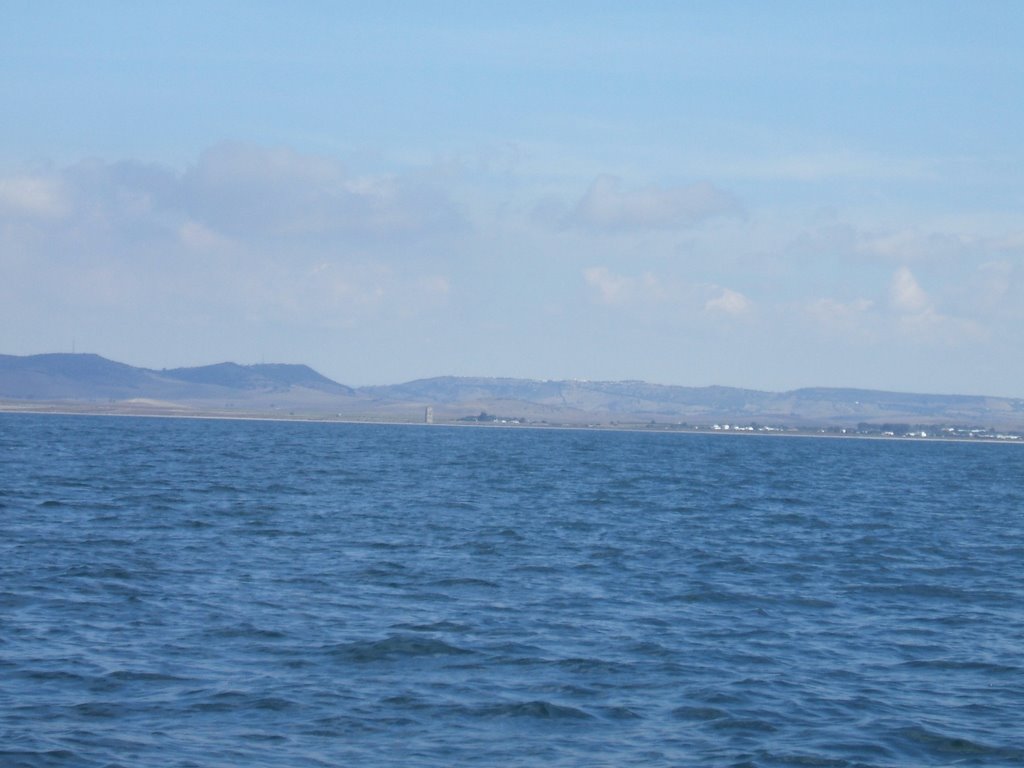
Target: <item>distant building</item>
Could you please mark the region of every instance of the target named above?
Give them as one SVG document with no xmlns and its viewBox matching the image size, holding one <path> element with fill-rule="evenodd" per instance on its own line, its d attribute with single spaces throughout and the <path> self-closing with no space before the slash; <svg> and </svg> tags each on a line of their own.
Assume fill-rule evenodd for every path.
<svg viewBox="0 0 1024 768">
<path fill-rule="evenodd" d="M 427 406 L 425 409 L 424 424 L 433 424 L 433 409 L 431 406 Z"/>
</svg>

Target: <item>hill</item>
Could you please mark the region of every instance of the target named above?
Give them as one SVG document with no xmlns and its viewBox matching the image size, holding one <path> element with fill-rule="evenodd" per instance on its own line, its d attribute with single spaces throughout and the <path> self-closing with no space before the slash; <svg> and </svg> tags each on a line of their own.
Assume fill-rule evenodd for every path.
<svg viewBox="0 0 1024 768">
<path fill-rule="evenodd" d="M 240 365 L 227 362 L 207 366 L 166 370 L 161 372 L 162 376 L 176 381 L 250 391 L 287 391 L 295 386 L 333 394 L 350 396 L 355 393 L 352 389 L 331 380 L 305 365 L 273 364 Z"/>
<path fill-rule="evenodd" d="M 44 354 L 23 357 L 0 355 L 0 397 L 14 400 L 91 402 L 108 401 L 155 400 L 193 407 L 246 406 L 257 410 L 269 407 L 279 400 L 284 405 L 322 405 L 334 398 L 352 398 L 354 390 L 327 378 L 305 365 L 264 364 L 243 366 L 231 362 L 199 367 L 158 370 L 133 367 L 92 354 Z"/>
<path fill-rule="evenodd" d="M 903 393 L 859 389 L 808 388 L 779 393 L 719 386 L 693 387 L 653 384 L 641 381 L 542 380 L 472 377 L 436 377 L 387 386 L 352 388 L 329 379 L 306 365 L 275 364 L 244 365 L 228 362 L 207 366 L 158 370 L 134 367 L 90 354 L 43 354 L 23 357 L 0 355 L 0 398 L 9 401 L 8 407 L 32 407 L 47 403 L 88 410 L 195 412 L 235 415 L 298 415 L 373 420 L 420 421 L 426 407 L 432 407 L 438 422 L 472 418 L 483 412 L 510 419 L 565 424 L 710 424 L 720 422 L 744 426 L 752 423 L 796 427 L 877 425 L 950 425 L 1024 431 L 1024 399 L 977 396 Z"/>
<path fill-rule="evenodd" d="M 517 415 L 517 404 L 526 412 L 573 413 L 580 419 L 600 417 L 604 420 L 707 423 L 721 421 L 744 424 L 755 422 L 804 427 L 810 426 L 903 423 L 916 425 L 939 424 L 982 425 L 1005 428 L 1024 428 L 1024 400 L 998 397 L 905 393 L 843 388 L 808 388 L 778 393 L 721 386 L 693 387 L 653 384 L 641 381 L 541 381 L 501 378 L 439 377 L 386 387 L 367 387 L 359 391 L 384 398 L 441 406 L 441 410 L 481 408 L 498 414 Z"/>
</svg>

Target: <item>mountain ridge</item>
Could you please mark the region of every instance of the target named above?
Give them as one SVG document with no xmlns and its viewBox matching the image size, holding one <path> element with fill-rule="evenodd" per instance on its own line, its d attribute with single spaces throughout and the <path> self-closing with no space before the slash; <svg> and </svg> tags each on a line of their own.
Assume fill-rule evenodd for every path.
<svg viewBox="0 0 1024 768">
<path fill-rule="evenodd" d="M 501 377 L 442 376 L 412 380 L 401 384 L 352 387 L 336 382 L 305 365 L 269 363 L 242 365 L 231 362 L 159 370 L 136 367 L 89 353 L 50 353 L 26 356 L 0 355 L 0 398 L 17 402 L 118 403 L 154 401 L 193 411 L 292 413 L 392 420 L 422 420 L 424 408 L 431 407 L 439 420 L 458 420 L 483 411 L 524 420 L 575 423 L 647 422 L 666 423 L 773 423 L 797 426 L 900 422 L 915 424 L 961 424 L 1024 428 L 1024 399 L 976 395 L 912 393 L 856 388 L 805 387 L 781 393 L 716 385 L 702 387 L 656 384 L 642 381 L 542 380 Z"/>
</svg>

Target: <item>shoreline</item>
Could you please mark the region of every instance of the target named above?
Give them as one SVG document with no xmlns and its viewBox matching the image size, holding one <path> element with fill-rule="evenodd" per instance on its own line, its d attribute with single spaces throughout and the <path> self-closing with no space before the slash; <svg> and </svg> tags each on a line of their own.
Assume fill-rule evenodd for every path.
<svg viewBox="0 0 1024 768">
<path fill-rule="evenodd" d="M 1011 432 L 980 436 L 930 435 L 892 435 L 836 432 L 826 427 L 790 427 L 759 430 L 741 429 L 716 429 L 711 425 L 695 425 L 683 426 L 665 423 L 642 424 L 638 423 L 591 423 L 587 424 L 536 422 L 514 424 L 452 420 L 438 420 L 432 423 L 404 419 L 333 417 L 312 414 L 305 416 L 295 414 L 277 415 L 254 411 L 233 413 L 184 409 L 137 409 L 125 406 L 68 408 L 67 404 L 31 405 L 22 402 L 0 401 L 0 416 L 11 414 L 98 417 L 112 417 L 298 423 L 425 427 L 553 430 L 731 436 L 849 439 L 884 441 L 1009 444 L 1024 444 L 1024 436 Z"/>
</svg>

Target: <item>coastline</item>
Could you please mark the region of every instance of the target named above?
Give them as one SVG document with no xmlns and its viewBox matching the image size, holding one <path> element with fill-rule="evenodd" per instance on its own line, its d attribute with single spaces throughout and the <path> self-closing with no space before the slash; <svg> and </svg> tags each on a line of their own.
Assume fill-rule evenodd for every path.
<svg viewBox="0 0 1024 768">
<path fill-rule="evenodd" d="M 195 409 L 182 406 L 161 407 L 115 403 L 102 407 L 92 404 L 61 402 L 38 403 L 25 401 L 0 400 L 0 417 L 10 414 L 205 420 L 396 426 L 448 428 L 452 427 L 494 429 L 586 431 L 758 437 L 816 438 L 850 440 L 1007 444 L 1024 444 L 1024 436 L 1011 432 L 986 435 L 950 435 L 940 434 L 916 435 L 877 434 L 838 431 L 835 426 L 777 427 L 755 430 L 744 428 L 722 428 L 712 424 L 685 425 L 660 422 L 593 422 L 589 423 L 549 422 L 504 423 L 471 421 L 463 419 L 440 419 L 430 423 L 409 418 L 329 415 L 312 412 L 306 414 L 240 410 L 236 412 Z"/>
</svg>

